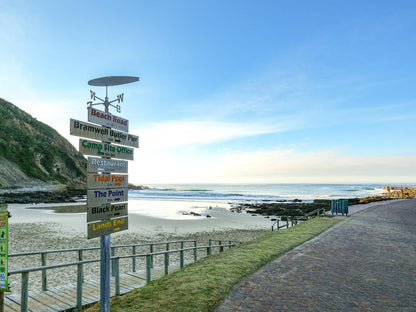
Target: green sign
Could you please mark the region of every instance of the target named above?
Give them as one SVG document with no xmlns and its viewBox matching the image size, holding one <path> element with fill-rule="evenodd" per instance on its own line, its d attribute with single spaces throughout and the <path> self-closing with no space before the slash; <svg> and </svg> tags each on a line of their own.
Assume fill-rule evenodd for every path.
<svg viewBox="0 0 416 312">
<path fill-rule="evenodd" d="M 86 155 L 97 156 L 112 158 L 124 159 L 129 160 L 133 160 L 134 156 L 134 152 L 133 148 L 130 148 L 122 146 L 114 145 L 107 143 L 91 141 L 84 139 L 79 139 L 79 150 L 82 154 Z"/>
<path fill-rule="evenodd" d="M 0 205 L 0 211 L 6 211 L 4 212 L 0 212 L 0 290 L 5 291 L 9 291 L 8 278 L 8 217 L 9 215 L 7 211 L 7 205 Z"/>
</svg>

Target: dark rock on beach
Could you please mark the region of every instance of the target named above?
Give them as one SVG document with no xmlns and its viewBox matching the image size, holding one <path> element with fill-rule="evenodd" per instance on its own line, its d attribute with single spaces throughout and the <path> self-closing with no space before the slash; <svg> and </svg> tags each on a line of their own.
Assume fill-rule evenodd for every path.
<svg viewBox="0 0 416 312">
<path fill-rule="evenodd" d="M 75 202 L 79 200 L 84 199 L 86 195 L 86 189 L 78 189 L 68 188 L 64 190 L 54 191 L 27 191 L 19 192 L 15 191 L 5 192 L 0 194 L 0 204 L 11 204 L 16 203 L 20 204 L 35 203 L 56 203 Z"/>
<path fill-rule="evenodd" d="M 331 208 L 331 200 L 321 199 L 317 199 L 310 203 L 305 203 L 297 199 L 290 202 L 273 202 L 251 203 L 244 203 L 233 207 L 230 210 L 237 213 L 244 211 L 253 215 L 274 216 L 278 216 L 295 217 L 304 216 L 318 209 L 324 209 L 328 212 Z M 386 200 L 387 198 L 383 196 L 373 196 L 375 197 L 357 198 L 348 199 L 348 205 L 364 204 L 376 201 Z"/>
</svg>

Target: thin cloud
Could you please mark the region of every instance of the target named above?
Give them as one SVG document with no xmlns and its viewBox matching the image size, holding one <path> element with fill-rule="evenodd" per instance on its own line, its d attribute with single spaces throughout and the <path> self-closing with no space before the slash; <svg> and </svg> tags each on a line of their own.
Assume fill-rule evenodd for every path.
<svg viewBox="0 0 416 312">
<path fill-rule="evenodd" d="M 165 149 L 177 146 L 210 144 L 234 139 L 284 131 L 285 125 L 261 123 L 262 122 L 246 122 L 242 123 L 232 122 L 208 121 L 169 121 L 169 122 L 153 124 L 149 127 L 138 131 L 134 130 L 132 132 L 140 133 L 141 137 L 146 138 L 146 141 L 143 141 L 143 148 L 161 148 Z"/>
<path fill-rule="evenodd" d="M 138 183 L 210 182 L 217 183 L 225 182 L 232 183 L 279 183 L 366 183 L 373 182 L 382 183 L 409 182 L 414 183 L 416 169 L 410 165 L 416 162 L 416 155 L 358 156 L 345 156 L 335 150 L 331 150 L 312 152 L 304 152 L 293 149 L 249 152 L 231 152 L 215 157 L 208 161 L 205 159 L 191 158 L 184 154 L 171 152 L 165 157 L 159 153 L 148 151 L 140 151 L 137 156 L 138 161 L 132 163 L 131 172 L 137 172 L 137 176 L 133 173 L 131 178 Z"/>
</svg>

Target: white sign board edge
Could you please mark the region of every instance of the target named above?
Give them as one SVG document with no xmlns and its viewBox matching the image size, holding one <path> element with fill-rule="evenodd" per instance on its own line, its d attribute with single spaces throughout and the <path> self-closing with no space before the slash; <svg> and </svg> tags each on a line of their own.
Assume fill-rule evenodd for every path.
<svg viewBox="0 0 416 312">
<path fill-rule="evenodd" d="M 116 130 L 86 122 L 85 122 L 70 118 L 70 134 L 76 136 L 87 138 L 95 140 L 109 142 L 114 143 L 120 145 L 133 147 L 138 148 L 139 146 L 139 137 L 135 135 Z"/>
<path fill-rule="evenodd" d="M 95 222 L 89 223 L 87 225 L 87 238 L 90 239 L 98 237 L 105 235 L 107 235 L 128 229 L 128 217 L 120 217 L 122 218 L 117 218 Z"/>
<path fill-rule="evenodd" d="M 84 155 L 99 156 L 104 157 L 121 159 L 130 160 L 134 160 L 134 149 L 132 148 L 115 145 L 109 143 L 105 143 L 96 141 L 91 141 L 86 139 L 80 138 L 79 141 L 79 151 Z"/>
<path fill-rule="evenodd" d="M 88 173 L 87 185 L 88 189 L 92 189 L 113 188 L 124 188 L 128 187 L 128 175 L 113 174 L 113 173 L 106 174 L 92 173 Z"/>
<path fill-rule="evenodd" d="M 97 206 L 87 207 L 87 223 L 98 221 L 107 220 L 117 217 L 123 217 L 128 215 L 128 203 L 123 203 L 119 204 L 109 204 L 101 206 Z"/>
<path fill-rule="evenodd" d="M 88 121 L 91 122 L 104 126 L 120 130 L 126 132 L 130 131 L 129 130 L 129 124 L 128 120 L 112 114 L 108 112 L 106 112 L 90 107 L 86 110 L 88 110 Z"/>
<path fill-rule="evenodd" d="M 107 159 L 91 157 L 88 157 L 87 167 L 87 171 L 90 173 L 102 172 L 121 173 L 128 173 L 128 161 L 122 160 Z"/>
<path fill-rule="evenodd" d="M 87 189 L 87 206 L 89 207 L 94 206 L 98 206 L 111 203 L 119 203 L 128 201 L 128 188 L 124 188 L 120 189 L 110 188 L 112 189 L 91 190 Z"/>
</svg>

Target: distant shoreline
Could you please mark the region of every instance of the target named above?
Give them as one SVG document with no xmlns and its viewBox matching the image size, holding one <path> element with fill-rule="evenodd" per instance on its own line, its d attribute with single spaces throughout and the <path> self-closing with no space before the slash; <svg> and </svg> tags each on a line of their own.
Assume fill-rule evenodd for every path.
<svg viewBox="0 0 416 312">
<path fill-rule="evenodd" d="M 46 185 L 48 186 L 26 187 L 0 187 L 0 204 L 21 204 L 44 203 L 70 203 L 85 199 L 87 192 L 86 188 L 80 187 L 72 187 L 60 185 Z M 129 184 L 129 190 L 141 190 L 150 189 L 150 187 L 139 185 Z"/>
</svg>

